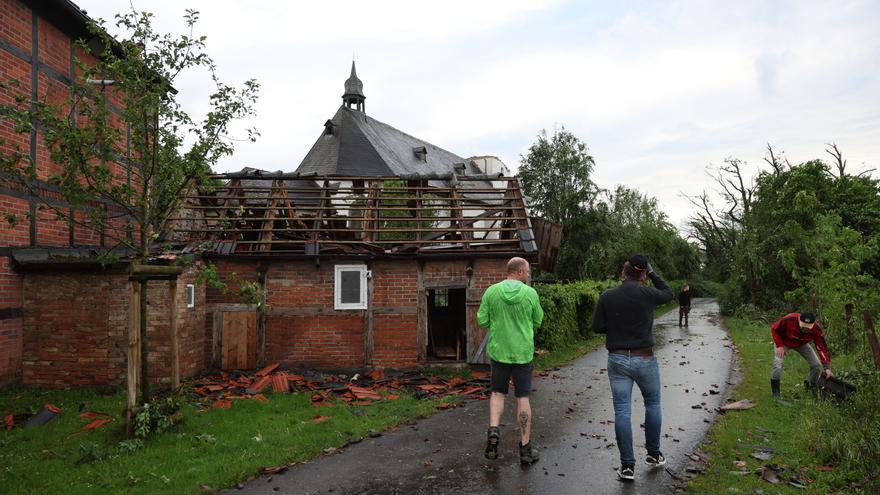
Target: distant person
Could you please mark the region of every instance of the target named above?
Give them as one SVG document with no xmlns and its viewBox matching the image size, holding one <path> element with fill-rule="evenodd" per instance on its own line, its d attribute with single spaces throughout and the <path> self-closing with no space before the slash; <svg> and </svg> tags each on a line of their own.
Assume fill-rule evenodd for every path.
<svg viewBox="0 0 880 495">
<path fill-rule="evenodd" d="M 484 293 L 478 312 L 478 323 L 488 330 L 487 352 L 490 358 L 491 376 L 490 383 L 489 424 L 485 457 L 491 460 L 497 459 L 500 439 L 499 426 L 510 381 L 512 376 L 517 406 L 517 420 L 520 430 L 519 450 L 521 464 L 530 464 L 536 462 L 539 456 L 530 441 L 532 414 L 529 398 L 531 392 L 534 350 L 534 330 L 541 325 L 544 316 L 537 293 L 533 288 L 527 285 L 530 275 L 529 263 L 524 258 L 514 257 L 507 263 L 507 279 L 491 286 Z"/>
<path fill-rule="evenodd" d="M 820 365 L 824 368 L 825 378 L 831 378 L 833 374 L 830 368 L 830 357 L 820 324 L 816 322 L 816 316 L 813 312 L 789 313 L 771 325 L 771 333 L 775 346 L 775 353 L 771 377 L 771 390 L 774 397 L 780 397 L 780 383 L 785 355 L 787 351 L 792 349 L 796 351 L 806 360 L 810 367 L 809 378 L 809 383 L 815 386 L 821 374 Z M 814 343 L 816 350 L 809 346 L 810 342 Z"/>
<path fill-rule="evenodd" d="M 642 255 L 632 255 L 624 265 L 622 272 L 625 281 L 617 287 L 607 290 L 600 296 L 593 319 L 593 327 L 595 331 L 607 334 L 608 363 L 607 368 L 614 404 L 616 441 L 620 454 L 621 465 L 617 471 L 618 478 L 624 481 L 634 481 L 635 460 L 632 442 L 631 407 L 633 382 L 637 384 L 644 398 L 645 410 L 645 431 L 647 452 L 646 463 L 652 467 L 663 466 L 666 461 L 660 449 L 660 436 L 662 420 L 661 401 L 661 388 L 658 363 L 653 353 L 653 317 L 655 308 L 672 300 L 674 296 L 667 283 L 653 270 L 646 257 Z M 655 287 L 643 286 L 649 277 Z"/>
<path fill-rule="evenodd" d="M 688 327 L 688 317 L 691 305 L 691 297 L 688 283 L 684 283 L 681 290 L 678 295 L 679 309 L 679 319 L 678 326 L 682 327 L 682 318 L 684 321 L 684 326 Z"/>
</svg>

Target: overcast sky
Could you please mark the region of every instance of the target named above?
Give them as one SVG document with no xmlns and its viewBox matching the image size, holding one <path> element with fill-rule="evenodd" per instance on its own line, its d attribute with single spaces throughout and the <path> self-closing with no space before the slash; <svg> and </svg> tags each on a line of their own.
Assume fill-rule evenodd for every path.
<svg viewBox="0 0 880 495">
<path fill-rule="evenodd" d="M 824 144 L 836 141 L 854 172 L 880 166 L 880 3 L 875 0 L 798 1 L 649 1 L 481 0 L 334 2 L 132 0 L 136 8 L 153 12 L 160 31 L 181 31 L 184 8 L 193 8 L 202 12 L 197 34 L 207 35 L 208 49 L 225 81 L 233 84 L 255 77 L 263 86 L 255 124 L 263 135 L 256 144 L 240 143 L 234 156 L 220 163 L 221 172 L 250 166 L 271 170 L 294 170 L 337 109 L 353 56 L 365 88 L 367 114 L 459 155 L 496 155 L 515 170 L 540 129 L 563 125 L 588 144 L 596 162 L 595 181 L 604 188 L 624 184 L 656 197 L 675 225 L 683 227 L 690 210 L 682 194 L 694 195 L 712 187 L 705 168 L 733 155 L 749 162 L 751 172 L 761 165 L 768 141 L 793 163 L 827 157 Z M 177 83 L 181 100 L 195 113 L 202 111 L 209 82 L 200 75 Z M 75 0 L 89 15 L 110 20 L 118 10 L 128 8 L 128 1 Z"/>
</svg>

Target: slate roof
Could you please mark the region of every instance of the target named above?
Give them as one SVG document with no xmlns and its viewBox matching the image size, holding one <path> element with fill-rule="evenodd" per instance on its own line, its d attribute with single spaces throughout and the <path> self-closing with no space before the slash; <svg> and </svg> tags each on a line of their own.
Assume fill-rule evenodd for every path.
<svg viewBox="0 0 880 495">
<path fill-rule="evenodd" d="M 468 175 L 478 175 L 482 173 L 471 161 L 403 132 L 364 113 L 342 105 L 331 120 L 327 121 L 324 131 L 307 154 L 295 172 L 301 175 L 377 177 L 382 176 L 399 176 L 405 178 L 423 178 L 428 179 L 460 174 L 462 170 L 455 171 L 457 164 Z M 422 147 L 426 153 L 420 153 Z"/>
</svg>

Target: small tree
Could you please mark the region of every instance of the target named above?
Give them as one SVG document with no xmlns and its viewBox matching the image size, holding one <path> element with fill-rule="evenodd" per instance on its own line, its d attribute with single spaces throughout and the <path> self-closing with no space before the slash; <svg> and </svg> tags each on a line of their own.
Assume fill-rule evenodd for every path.
<svg viewBox="0 0 880 495">
<path fill-rule="evenodd" d="M 90 55 L 76 60 L 77 75 L 63 98 L 32 100 L 19 91 L 14 107 L 5 109 L 5 116 L 20 133 L 40 132 L 59 172 L 48 176 L 40 174 L 29 154 L 16 147 L 0 156 L 0 172 L 7 185 L 26 191 L 61 220 L 105 233 L 115 248 L 122 248 L 127 258 L 146 264 L 152 246 L 166 234 L 172 214 L 178 207 L 178 198 L 195 184 L 207 185 L 212 166 L 222 157 L 232 154 L 235 145 L 228 126 L 234 121 L 252 116 L 260 85 L 251 79 L 238 88 L 221 82 L 213 62 L 205 50 L 205 36 L 193 36 L 199 13 L 189 9 L 184 16 L 189 32 L 179 35 L 157 33 L 152 27 L 152 14 L 133 10 L 116 16 L 116 26 L 123 32 L 117 39 L 109 35 L 102 20 L 89 27 L 94 37 L 88 45 L 80 39 L 76 46 Z M 209 112 L 198 122 L 182 108 L 173 85 L 181 74 L 205 69 L 214 84 L 208 96 Z M 48 198 L 38 178 L 43 177 L 71 207 L 60 207 Z M 2 83 L 11 91 L 21 84 L 16 81 Z M 247 139 L 253 141 L 259 133 L 248 128 Z M 146 322 L 140 318 L 141 335 L 145 335 Z M 147 384 L 146 368 L 140 379 Z M 143 338 L 140 345 L 147 348 Z"/>
<path fill-rule="evenodd" d="M 40 129 L 53 162 L 62 166 L 61 171 L 48 177 L 48 182 L 57 187 L 62 198 L 75 210 L 87 215 L 74 215 L 46 199 L 37 186 L 38 170 L 28 154 L 17 148 L 0 159 L 0 170 L 13 185 L 29 191 L 59 218 L 99 231 L 107 231 L 117 246 L 128 248 L 138 259 L 147 259 L 151 244 L 165 232 L 170 215 L 176 209 L 178 197 L 195 183 L 205 183 L 213 165 L 222 157 L 231 154 L 234 148 L 229 129 L 230 122 L 253 115 L 259 84 L 250 79 L 239 88 L 225 84 L 218 77 L 213 62 L 205 51 L 205 36 L 194 37 L 192 33 L 198 20 L 198 12 L 187 10 L 185 19 L 190 32 L 184 35 L 158 34 L 152 28 L 152 14 L 134 11 L 116 16 L 116 24 L 125 34 L 116 40 L 108 34 L 102 21 L 90 27 L 102 48 L 97 54 L 80 40 L 78 46 L 95 56 L 94 63 L 76 59 L 79 75 L 69 88 L 69 96 L 63 101 L 17 99 L 18 107 L 7 109 L 7 116 L 22 134 Z M 195 121 L 179 104 L 173 83 L 183 72 L 202 68 L 210 73 L 214 87 L 208 98 L 210 109 L 201 121 Z M 247 129 L 248 139 L 253 141 L 258 135 L 254 129 Z M 121 170 L 131 175 L 131 180 L 120 174 Z"/>
</svg>

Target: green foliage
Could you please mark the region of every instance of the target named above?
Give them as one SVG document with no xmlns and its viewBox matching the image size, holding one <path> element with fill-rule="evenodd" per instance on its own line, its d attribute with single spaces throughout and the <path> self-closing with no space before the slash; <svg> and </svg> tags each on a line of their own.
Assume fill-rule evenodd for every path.
<svg viewBox="0 0 880 495">
<path fill-rule="evenodd" d="M 546 130 L 539 131 L 536 142 L 530 147 L 526 156 L 522 156 L 519 172 L 524 194 L 530 198 L 529 206 L 537 215 L 558 223 L 565 223 L 579 216 L 596 195 L 597 189 L 590 177 L 595 166 L 593 159 L 589 154 L 586 144 L 563 127 L 554 131 L 553 135 L 549 137 Z"/>
<path fill-rule="evenodd" d="M 838 475 L 833 482 L 834 486 L 840 489 L 850 489 L 854 493 L 880 493 L 880 479 L 875 472 L 865 472 L 866 467 L 874 470 L 880 463 L 880 417 L 877 413 L 877 398 L 880 393 L 880 372 L 873 370 L 864 370 L 846 377 L 857 387 L 858 392 L 850 400 L 839 406 L 826 403 L 819 407 L 809 409 L 804 416 L 803 429 L 798 439 L 802 449 L 812 453 L 819 464 L 835 466 L 842 474 Z M 823 441 L 817 442 L 812 432 L 829 432 Z"/>
<path fill-rule="evenodd" d="M 771 398 L 768 380 L 773 360 L 771 336 L 767 322 L 743 319 L 729 318 L 724 320 L 740 357 L 742 380 L 731 392 L 732 400 L 749 399 L 757 404 L 753 409 L 733 412 L 720 416 L 709 432 L 709 440 L 702 447 L 710 456 L 704 473 L 689 482 L 687 493 L 710 494 L 733 492 L 754 493 L 759 489 L 767 493 L 789 493 L 792 487 L 773 487 L 754 474 L 738 475 L 733 462 L 745 462 L 747 471 L 753 471 L 768 462 L 753 460 L 749 446 L 755 444 L 769 445 L 777 450 L 771 463 L 787 467 L 789 474 L 811 479 L 804 493 L 819 494 L 839 493 L 874 494 L 880 490 L 880 480 L 877 476 L 876 466 L 880 465 L 880 415 L 876 414 L 880 377 L 876 371 L 865 370 L 866 363 L 860 353 L 836 355 L 837 372 L 858 387 L 857 393 L 841 405 L 808 394 L 801 384 L 808 371 L 807 363 L 798 356 L 787 360 L 782 383 L 783 403 Z M 819 466 L 832 466 L 832 471 L 818 471 Z"/>
<path fill-rule="evenodd" d="M 647 253 L 658 272 L 669 278 L 693 278 L 700 272 L 700 258 L 696 247 L 683 239 L 658 206 L 656 199 L 624 186 L 618 186 L 613 190 L 601 190 L 590 180 L 595 164 L 584 143 L 564 128 L 555 131 L 552 137 L 548 137 L 546 130 L 542 130 L 522 161 L 519 171 L 524 192 L 529 200 L 529 207 L 532 213 L 563 225 L 564 234 L 557 261 L 555 279 L 564 280 L 601 279 L 617 276 L 625 260 L 635 252 Z"/>
<path fill-rule="evenodd" d="M 144 404 L 142 408 L 136 415 L 133 422 L 133 429 L 136 437 L 143 439 L 160 434 L 170 429 L 182 420 L 182 414 L 181 412 L 182 402 L 181 398 L 175 395 L 170 395 Z"/>
<path fill-rule="evenodd" d="M 435 226 L 435 221 L 431 218 L 437 215 L 436 210 L 423 208 L 419 212 L 421 220 L 414 219 L 406 221 L 400 219 L 405 218 L 412 218 L 410 212 L 405 210 L 382 210 L 378 211 L 380 219 L 393 218 L 397 220 L 379 220 L 379 226 L 384 229 L 394 229 L 398 231 L 382 232 L 378 235 L 379 240 L 415 240 L 418 233 L 414 232 L 399 231 L 399 229 L 429 228 Z M 415 192 L 408 190 L 406 181 L 393 180 L 384 182 L 379 193 L 381 207 L 402 207 L 415 208 L 417 198 Z M 435 197 L 429 195 L 421 197 L 423 204 L 430 204 Z M 449 205 L 448 200 L 441 200 L 438 204 Z M 365 199 L 362 205 L 367 205 Z M 451 216 L 456 216 L 453 211 Z"/>
<path fill-rule="evenodd" d="M 580 281 L 579 282 L 559 284 L 536 284 L 535 288 L 539 295 L 540 301 L 545 314 L 544 321 L 536 336 L 536 346 L 545 349 L 552 351 L 580 339 L 586 339 L 593 335 L 592 326 L 592 317 L 595 306 L 602 291 L 617 284 L 616 282 Z"/>
<path fill-rule="evenodd" d="M 812 160 L 798 165 L 785 167 L 778 165 L 757 175 L 751 188 L 725 189 L 727 203 L 721 210 L 728 212 L 713 217 L 709 209 L 692 219 L 692 225 L 710 232 L 718 219 L 734 228 L 717 230 L 728 244 L 726 253 L 715 259 L 730 259 L 728 270 L 706 270 L 706 275 L 725 284 L 718 296 L 722 312 L 748 318 L 774 319 L 784 312 L 811 309 L 819 312 L 832 352 L 839 353 L 865 347 L 859 316 L 866 310 L 876 314 L 880 308 L 880 181 L 865 175 L 854 176 L 845 173 L 845 167 L 838 164 L 836 176 L 822 160 Z M 728 160 L 719 177 L 719 183 L 731 187 L 751 182 L 743 177 L 736 160 Z M 851 308 L 855 320 L 847 322 L 845 316 L 847 305 Z"/>
<path fill-rule="evenodd" d="M 225 279 L 221 277 L 215 265 L 211 263 L 204 263 L 196 275 L 196 282 L 200 284 L 204 284 L 208 287 L 221 291 L 223 294 L 236 296 L 241 303 L 261 309 L 268 309 L 269 306 L 266 301 L 266 295 L 265 291 L 261 289 L 260 284 L 252 280 L 242 280 L 236 272 L 230 272 Z"/>
<path fill-rule="evenodd" d="M 110 241 L 135 253 L 141 259 L 148 257 L 151 244 L 162 237 L 181 194 L 196 183 L 208 183 L 212 164 L 233 152 L 235 140 L 228 129 L 232 122 L 253 116 L 259 85 L 251 79 L 238 88 L 222 83 L 206 50 L 205 37 L 193 35 L 199 13 L 190 10 L 183 16 L 189 33 L 176 36 L 155 32 L 151 13 L 132 11 L 116 16 L 116 26 L 122 34 L 113 39 L 101 21 L 89 27 L 88 43 L 78 40 L 79 47 L 95 56 L 93 63 L 75 59 L 78 76 L 70 85 L 68 94 L 60 97 L 49 92 L 42 100 L 32 102 L 23 97 L 4 109 L 4 117 L 18 133 L 27 134 L 39 130 L 51 159 L 60 171 L 47 179 L 70 208 L 60 207 L 37 192 L 37 170 L 28 153 L 16 147 L 5 147 L 0 159 L 1 184 L 29 192 L 59 218 L 105 233 Z M 212 87 L 207 93 L 207 113 L 199 121 L 181 108 L 174 85 L 179 76 L 201 71 L 210 74 Z M 19 87 L 18 94 L 27 94 L 18 82 L 10 81 L 4 85 Z M 247 137 L 252 141 L 259 134 L 248 128 Z"/>
</svg>

